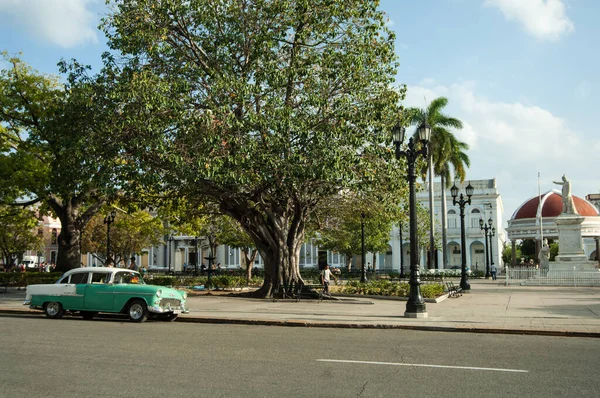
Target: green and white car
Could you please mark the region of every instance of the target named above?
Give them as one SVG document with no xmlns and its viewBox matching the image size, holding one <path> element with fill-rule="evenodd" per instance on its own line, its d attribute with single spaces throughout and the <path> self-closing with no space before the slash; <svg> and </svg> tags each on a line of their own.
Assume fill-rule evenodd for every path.
<svg viewBox="0 0 600 398">
<path fill-rule="evenodd" d="M 103 267 L 76 268 L 67 272 L 54 284 L 28 285 L 26 291 L 26 299 L 24 304 L 36 309 L 42 309 L 48 318 L 61 318 L 66 312 L 79 313 L 84 319 L 91 319 L 100 312 L 127 314 L 132 321 L 143 322 L 151 315 L 166 321 L 174 321 L 180 313 L 188 313 L 186 302 L 187 294 L 183 291 L 165 287 L 145 284 L 142 277 L 138 272 L 126 269 Z"/>
</svg>

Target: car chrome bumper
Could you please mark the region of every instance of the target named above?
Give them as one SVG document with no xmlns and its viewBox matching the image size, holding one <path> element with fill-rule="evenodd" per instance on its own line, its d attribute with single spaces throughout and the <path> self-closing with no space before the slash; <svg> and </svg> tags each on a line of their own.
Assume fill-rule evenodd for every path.
<svg viewBox="0 0 600 398">
<path fill-rule="evenodd" d="M 180 307 L 176 308 L 168 307 L 164 308 L 159 306 L 150 306 L 149 305 L 148 310 L 153 313 L 164 314 L 168 313 L 177 314 L 185 314 L 189 313 L 189 309 Z"/>
<path fill-rule="evenodd" d="M 29 300 L 27 300 L 23 302 L 23 305 L 30 305 L 31 303 L 31 301 Z"/>
</svg>

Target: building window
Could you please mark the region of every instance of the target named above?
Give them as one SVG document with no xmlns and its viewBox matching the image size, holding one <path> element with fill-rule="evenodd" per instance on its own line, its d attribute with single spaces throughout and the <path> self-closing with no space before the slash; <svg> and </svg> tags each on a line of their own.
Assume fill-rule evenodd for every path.
<svg viewBox="0 0 600 398">
<path fill-rule="evenodd" d="M 448 228 L 450 229 L 454 229 L 458 228 L 457 218 L 456 211 L 454 210 L 449 210 L 447 214 L 447 218 Z"/>
<path fill-rule="evenodd" d="M 54 227 L 51 232 L 51 244 L 57 244 L 57 231 Z"/>
</svg>

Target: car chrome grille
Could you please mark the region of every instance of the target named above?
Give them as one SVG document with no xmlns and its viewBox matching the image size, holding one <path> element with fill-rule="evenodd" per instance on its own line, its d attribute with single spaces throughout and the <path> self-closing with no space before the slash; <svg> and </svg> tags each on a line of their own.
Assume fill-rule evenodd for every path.
<svg viewBox="0 0 600 398">
<path fill-rule="evenodd" d="M 178 299 L 163 298 L 160 302 L 160 307 L 163 308 L 179 308 L 181 304 L 181 301 Z"/>
</svg>

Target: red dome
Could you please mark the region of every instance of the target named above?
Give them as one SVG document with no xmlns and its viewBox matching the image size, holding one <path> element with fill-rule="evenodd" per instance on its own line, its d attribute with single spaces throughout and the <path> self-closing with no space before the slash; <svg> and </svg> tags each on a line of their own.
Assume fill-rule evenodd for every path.
<svg viewBox="0 0 600 398">
<path fill-rule="evenodd" d="M 550 191 L 541 196 L 543 205 L 542 213 L 542 217 L 556 217 L 561 214 L 563 206 L 562 197 L 558 192 Z M 524 203 L 516 210 L 511 219 L 515 220 L 518 219 L 536 218 L 539 202 L 539 197 L 535 196 Z M 589 202 L 577 196 L 573 196 L 573 200 L 578 213 L 583 216 L 598 216 L 600 215 L 597 209 Z"/>
</svg>

